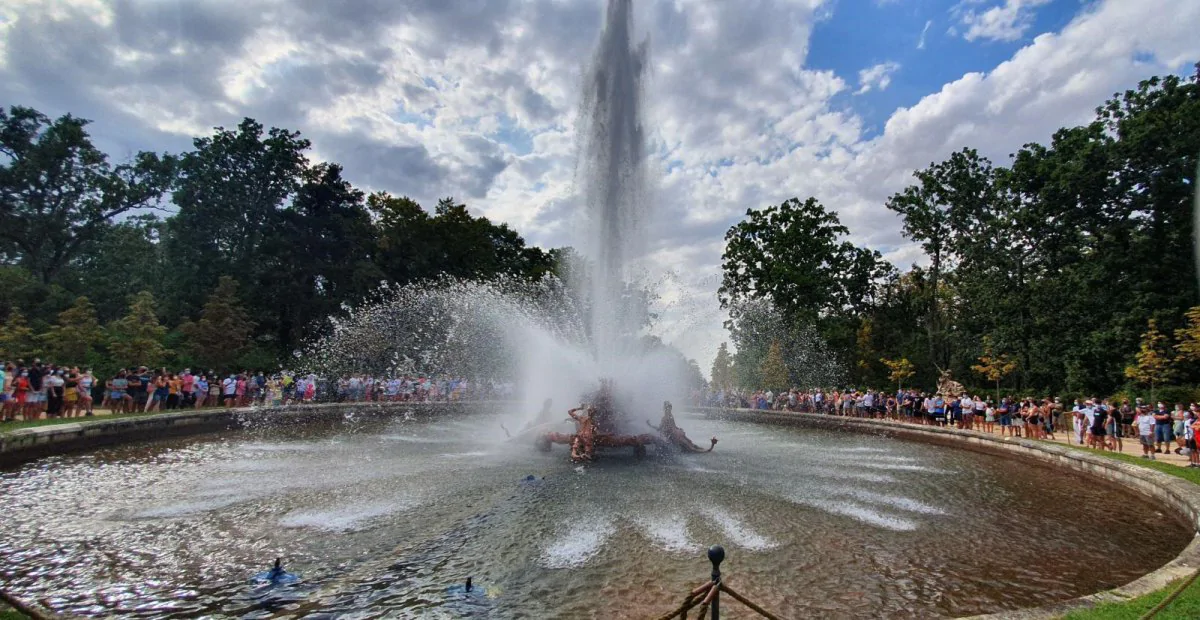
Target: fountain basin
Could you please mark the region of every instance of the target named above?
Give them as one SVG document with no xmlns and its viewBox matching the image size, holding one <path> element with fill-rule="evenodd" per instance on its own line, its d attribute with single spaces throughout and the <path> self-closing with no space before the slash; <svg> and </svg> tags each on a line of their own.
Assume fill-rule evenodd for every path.
<svg viewBox="0 0 1200 620">
<path fill-rule="evenodd" d="M 794 427 L 795 420 L 734 413 L 730 420 L 679 416 L 690 434 L 722 437 L 714 453 L 655 459 L 612 458 L 580 469 L 568 464 L 563 449 L 547 455 L 503 441 L 494 407 L 472 414 L 403 417 L 404 407 L 367 416 L 332 407 L 308 420 L 269 424 L 259 415 L 244 429 L 156 440 L 37 460 L 6 470 L 0 480 L 11 526 L 0 532 L 0 567 L 13 592 L 69 613 L 169 617 L 376 610 L 425 617 L 462 617 L 447 589 L 471 575 L 489 593 L 482 614 L 577 618 L 603 607 L 617 617 L 645 617 L 664 612 L 708 574 L 702 548 L 721 542 L 730 553 L 723 569 L 731 585 L 784 617 L 912 617 L 957 616 L 1055 606 L 1125 584 L 1124 591 L 1193 542 L 1195 516 L 1095 476 L 1045 466 L 1037 461 L 898 439 L 901 429 L 873 428 L 871 433 Z M 245 581 L 279 556 L 305 580 L 278 600 L 256 598 Z M 1143 534 L 1149 521 L 1160 531 L 1151 541 Z M 742 418 L 788 424 L 770 428 Z"/>
</svg>

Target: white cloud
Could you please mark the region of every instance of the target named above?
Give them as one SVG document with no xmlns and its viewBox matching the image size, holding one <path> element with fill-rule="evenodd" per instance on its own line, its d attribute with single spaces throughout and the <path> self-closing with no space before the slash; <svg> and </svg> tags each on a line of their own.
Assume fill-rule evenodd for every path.
<svg viewBox="0 0 1200 620">
<path fill-rule="evenodd" d="M 572 243 L 571 218 L 578 204 L 574 180 L 574 124 L 582 69 L 597 35 L 603 9 L 593 0 L 498 0 L 482 3 L 411 0 L 405 3 L 243 0 L 194 3 L 0 0 L 0 101 L 32 105 L 49 114 L 74 113 L 96 120 L 91 131 L 116 159 L 138 149 L 186 150 L 191 135 L 214 125 L 232 126 L 244 116 L 305 132 L 320 157 L 341 162 L 355 184 L 430 200 L 452 194 L 489 216 L 509 222 L 535 243 L 551 246 Z M 715 300 L 724 231 L 748 209 L 812 194 L 838 213 L 858 242 L 878 248 L 904 268 L 919 255 L 882 203 L 911 180 L 911 172 L 968 144 L 1003 164 L 1007 154 L 1029 141 L 1045 141 L 1057 127 L 1087 121 L 1104 98 L 1152 74 L 1183 70 L 1200 55 L 1192 24 L 1200 23 L 1200 2 L 1188 0 L 1097 1 L 1059 32 L 1042 34 L 991 71 L 963 75 L 890 116 L 881 134 L 868 138 L 862 121 L 839 94 L 886 87 L 892 70 L 847 77 L 805 66 L 813 24 L 830 5 L 818 0 L 677 0 L 635 4 L 637 26 L 651 38 L 646 100 L 656 188 L 649 253 L 670 302 L 658 329 L 707 369 L 722 335 Z M 906 73 L 924 70 L 915 60 L 906 62 Z"/>
<path fill-rule="evenodd" d="M 927 20 L 919 36 L 918 42 L 916 46 L 917 49 L 924 49 L 925 47 L 927 34 L 933 22 L 932 20 Z"/>
<path fill-rule="evenodd" d="M 979 39 L 998 41 L 1014 41 L 1021 38 L 1032 24 L 1036 8 L 1050 2 L 1050 0 L 1005 0 L 1002 4 L 991 7 L 981 12 L 967 6 L 968 3 L 973 3 L 977 0 L 969 0 L 956 6 L 952 11 L 958 14 L 961 25 L 967 29 L 963 37 L 970 42 Z"/>
<path fill-rule="evenodd" d="M 890 85 L 892 75 L 901 67 L 898 63 L 889 61 L 888 62 L 880 63 L 859 71 L 859 83 L 860 87 L 854 94 L 864 94 L 874 89 L 880 91 L 885 90 Z"/>
</svg>

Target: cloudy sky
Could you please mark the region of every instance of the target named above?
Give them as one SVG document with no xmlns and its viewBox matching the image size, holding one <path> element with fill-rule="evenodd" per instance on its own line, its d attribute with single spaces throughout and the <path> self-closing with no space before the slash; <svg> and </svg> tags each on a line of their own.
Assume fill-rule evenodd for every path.
<svg viewBox="0 0 1200 620">
<path fill-rule="evenodd" d="M 655 185 L 650 255 L 667 307 L 659 332 L 707 368 L 722 334 L 715 299 L 723 232 L 748 209 L 811 194 L 838 212 L 857 242 L 878 249 L 901 268 L 921 259 L 882 202 L 906 184 L 913 170 L 970 145 L 1002 164 L 1021 143 L 1047 140 L 1054 128 L 1086 121 L 1107 96 L 1153 74 L 1188 73 L 1200 56 L 1200 1 L 1183 0 L 635 0 L 636 29 L 651 42 L 646 94 Z M 600 30 L 604 0 L 0 0 L 0 104 L 28 104 L 52 115 L 71 112 L 94 120 L 93 135 L 117 160 L 143 149 L 179 151 L 216 125 L 231 126 L 247 115 L 270 125 L 300 130 L 315 143 L 315 158 L 340 162 L 358 186 L 412 196 L 428 206 L 450 194 L 491 218 L 508 222 L 534 243 L 547 246 L 571 245 L 575 205 L 574 130 L 582 72 Z"/>
</svg>

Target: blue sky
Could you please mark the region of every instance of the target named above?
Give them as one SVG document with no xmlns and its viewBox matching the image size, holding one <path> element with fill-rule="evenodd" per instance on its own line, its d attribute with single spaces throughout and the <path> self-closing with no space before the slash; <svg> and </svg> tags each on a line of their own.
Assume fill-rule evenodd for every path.
<svg viewBox="0 0 1200 620">
<path fill-rule="evenodd" d="M 900 64 L 887 88 L 854 96 L 853 91 L 844 93 L 839 102 L 851 107 L 865 120 L 870 133 L 878 133 L 895 109 L 915 105 L 923 97 L 967 73 L 989 71 L 1033 40 L 1040 33 L 1060 31 L 1087 3 L 1080 0 L 1054 0 L 1030 12 L 1030 25 L 1020 37 L 1012 40 L 966 40 L 962 35 L 964 29 L 955 16 L 955 7 L 989 8 L 1003 3 L 997 1 L 972 3 L 959 0 L 836 0 L 815 26 L 809 44 L 808 65 L 813 68 L 831 70 L 848 80 L 854 79 L 860 70 L 888 61 Z M 924 47 L 918 47 L 924 31 Z"/>
</svg>

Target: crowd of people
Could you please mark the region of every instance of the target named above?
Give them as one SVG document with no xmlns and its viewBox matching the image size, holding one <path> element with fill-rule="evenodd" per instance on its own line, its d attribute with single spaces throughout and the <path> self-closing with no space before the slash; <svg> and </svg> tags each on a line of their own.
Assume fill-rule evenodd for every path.
<svg viewBox="0 0 1200 620">
<path fill-rule="evenodd" d="M 123 369 L 105 378 L 98 377 L 88 368 L 61 366 L 36 359 L 30 363 L 20 360 L 3 364 L 0 370 L 0 421 L 29 420 L 94 416 L 97 407 L 115 414 L 143 413 L 209 407 L 238 407 L 323 402 L 429 402 L 510 397 L 513 391 L 511 383 L 489 380 L 473 381 L 460 377 L 399 376 L 383 378 L 365 375 L 350 375 L 331 380 L 314 374 L 302 375 L 284 372 L 267 375 L 261 371 L 219 373 L 215 371 L 195 372 L 187 368 L 177 372 L 163 368 L 152 370 L 145 366 Z"/>
<path fill-rule="evenodd" d="M 1057 439 L 1057 433 L 1066 433 L 1070 442 L 1100 450 L 1123 451 L 1124 439 L 1136 440 L 1142 446 L 1142 458 L 1155 459 L 1155 454 L 1172 453 L 1189 456 L 1189 467 L 1200 467 L 1200 454 L 1195 439 L 1200 431 L 1200 405 L 1177 403 L 1171 408 L 1161 401 L 1153 407 L 1139 399 L 1134 402 L 1092 398 L 1080 399 L 1067 406 L 1058 398 L 1023 398 L 1005 397 L 990 399 L 964 393 L 953 395 L 904 390 L 893 393 L 869 390 L 791 390 L 782 391 L 760 390 L 754 392 L 715 390 L 702 395 L 701 405 L 817 413 L 843 416 L 888 419 L 910 423 L 941 426 L 1035 439 Z"/>
</svg>

